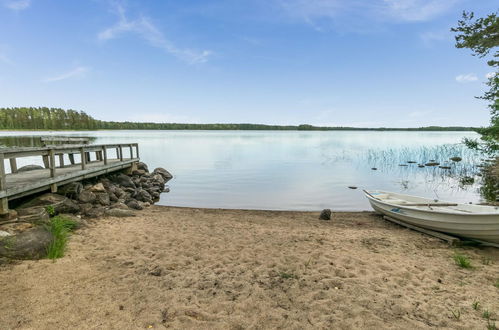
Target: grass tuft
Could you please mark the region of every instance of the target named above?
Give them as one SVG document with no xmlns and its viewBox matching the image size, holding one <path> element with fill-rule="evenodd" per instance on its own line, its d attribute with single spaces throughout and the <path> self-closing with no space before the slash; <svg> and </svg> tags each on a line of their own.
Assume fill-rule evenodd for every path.
<svg viewBox="0 0 499 330">
<path fill-rule="evenodd" d="M 282 272 L 278 275 L 282 278 L 285 279 L 296 279 L 298 278 L 297 275 L 290 273 Z"/>
<path fill-rule="evenodd" d="M 457 265 L 462 268 L 470 269 L 473 268 L 473 267 L 470 260 L 467 256 L 457 253 L 453 256 L 453 258 L 456 264 Z"/>
<path fill-rule="evenodd" d="M 474 310 L 478 310 L 480 309 L 480 305 L 479 301 L 475 300 L 472 304 L 472 306 Z"/>
<path fill-rule="evenodd" d="M 461 314 L 461 313 L 460 309 L 456 309 L 458 310 L 451 310 L 452 315 L 456 320 L 460 320 Z"/>
<path fill-rule="evenodd" d="M 48 216 L 54 216 L 55 214 L 55 210 L 53 206 L 52 205 L 48 205 L 46 206 L 45 207 L 46 212 L 50 215 Z"/>
<path fill-rule="evenodd" d="M 489 311 L 490 310 L 484 310 L 482 314 L 482 317 L 488 320 L 490 320 L 491 314 Z"/>
<path fill-rule="evenodd" d="M 497 288 L 499 288 L 499 278 L 495 281 L 494 286 Z"/>
<path fill-rule="evenodd" d="M 488 320 L 487 323 L 487 329 L 490 330 L 497 330 L 497 328 L 495 324 L 495 322 L 491 322 L 491 320 Z"/>
<path fill-rule="evenodd" d="M 52 259 L 60 258 L 64 256 L 65 251 L 68 238 L 70 231 L 77 227 L 77 223 L 71 220 L 64 217 L 58 216 L 54 216 L 50 221 L 48 229 L 53 234 L 54 238 L 52 242 L 49 246 L 47 250 L 47 258 Z"/>
</svg>

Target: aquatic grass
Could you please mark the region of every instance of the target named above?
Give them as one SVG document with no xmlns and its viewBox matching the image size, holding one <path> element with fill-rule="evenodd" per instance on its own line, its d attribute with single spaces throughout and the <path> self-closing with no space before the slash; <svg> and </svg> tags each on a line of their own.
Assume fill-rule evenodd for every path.
<svg viewBox="0 0 499 330">
<path fill-rule="evenodd" d="M 69 235 L 72 230 L 76 228 L 77 224 L 76 222 L 67 218 L 60 216 L 56 216 L 51 219 L 47 229 L 53 234 L 53 239 L 51 243 L 47 249 L 47 258 L 52 259 L 60 258 L 64 256 L 65 251 Z"/>
<path fill-rule="evenodd" d="M 469 258 L 467 256 L 457 253 L 453 256 L 453 259 L 458 266 L 462 268 L 468 269 L 472 269 L 473 267 Z"/>
</svg>

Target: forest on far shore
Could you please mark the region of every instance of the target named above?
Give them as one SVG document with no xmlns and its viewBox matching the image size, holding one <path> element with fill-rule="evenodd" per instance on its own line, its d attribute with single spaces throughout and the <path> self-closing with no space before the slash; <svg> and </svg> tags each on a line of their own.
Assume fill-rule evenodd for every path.
<svg viewBox="0 0 499 330">
<path fill-rule="evenodd" d="M 131 122 L 104 121 L 96 119 L 82 111 L 70 110 L 66 110 L 58 108 L 38 107 L 17 107 L 13 108 L 0 108 L 0 129 L 5 130 L 95 130 L 103 129 L 122 130 L 242 130 L 291 130 L 314 131 L 347 130 L 364 130 L 387 131 L 399 130 L 410 131 L 468 131 L 478 129 L 473 127 L 451 127 L 431 126 L 415 128 L 367 128 L 345 127 L 326 127 L 314 126 L 306 124 L 298 125 L 272 125 L 241 123 L 221 123 L 207 124 L 173 123 Z"/>
</svg>

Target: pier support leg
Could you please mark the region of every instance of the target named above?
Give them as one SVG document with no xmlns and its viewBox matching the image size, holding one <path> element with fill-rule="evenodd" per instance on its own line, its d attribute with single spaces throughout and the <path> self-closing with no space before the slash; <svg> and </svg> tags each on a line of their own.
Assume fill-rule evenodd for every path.
<svg viewBox="0 0 499 330">
<path fill-rule="evenodd" d="M 57 185 L 55 184 L 51 184 L 50 187 L 50 189 L 52 193 L 56 193 L 57 191 Z"/>
<path fill-rule="evenodd" d="M 61 168 L 64 167 L 64 154 L 59 154 L 59 165 Z"/>
<path fill-rule="evenodd" d="M 71 165 L 74 165 L 75 163 L 74 156 L 75 155 L 71 153 L 69 154 L 68 155 Z"/>
<path fill-rule="evenodd" d="M 9 160 L 11 169 L 11 173 L 17 173 L 17 165 L 16 158 L 10 158 Z"/>
<path fill-rule="evenodd" d="M 44 155 L 43 157 L 42 155 L 44 166 L 45 168 L 49 168 L 50 166 L 49 161 L 49 157 L 48 155 Z"/>
<path fill-rule="evenodd" d="M 0 191 L 6 191 L 6 183 L 5 172 L 4 155 L 2 152 L 0 155 Z M 5 214 L 9 212 L 8 203 L 8 198 L 1 198 L 0 201 L 0 214 Z"/>
</svg>

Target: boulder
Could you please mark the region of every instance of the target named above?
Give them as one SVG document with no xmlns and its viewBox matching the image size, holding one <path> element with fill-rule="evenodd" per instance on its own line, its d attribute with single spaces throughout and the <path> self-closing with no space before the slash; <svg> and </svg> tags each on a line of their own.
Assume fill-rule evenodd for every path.
<svg viewBox="0 0 499 330">
<path fill-rule="evenodd" d="M 146 172 L 146 171 L 139 169 L 134 171 L 133 170 L 132 174 L 137 176 L 141 176 L 145 174 Z"/>
<path fill-rule="evenodd" d="M 137 165 L 137 169 L 139 170 L 143 170 L 145 172 L 149 172 L 148 167 L 145 163 L 141 162 L 138 162 Z"/>
<path fill-rule="evenodd" d="M 137 191 L 134 197 L 136 199 L 139 201 L 145 202 L 149 202 L 152 201 L 152 197 L 151 196 L 146 190 L 142 189 L 141 189 Z"/>
<path fill-rule="evenodd" d="M 124 203 L 122 202 L 118 202 L 114 204 L 113 203 L 112 208 L 125 209 L 129 209 L 129 207 Z"/>
<path fill-rule="evenodd" d="M 18 216 L 18 220 L 21 222 L 40 223 L 48 222 L 49 218 L 49 215 L 44 206 L 36 206 L 34 207 L 33 207 L 17 209 Z"/>
<path fill-rule="evenodd" d="M 80 194 L 79 193 L 78 200 L 83 203 L 92 203 L 95 201 L 96 197 L 96 195 L 92 192 L 89 190 L 83 190 Z"/>
<path fill-rule="evenodd" d="M 161 184 L 165 184 L 165 180 L 162 175 L 158 174 L 154 174 L 156 175 L 153 175 L 152 180 L 155 182 L 153 183 Z"/>
<path fill-rule="evenodd" d="M 109 200 L 114 203 L 118 201 L 118 197 L 112 192 L 109 192 L 108 194 L 109 196 Z"/>
<path fill-rule="evenodd" d="M 143 207 L 138 201 L 131 199 L 133 200 L 129 200 L 126 204 L 129 208 L 138 210 L 142 210 L 143 208 Z"/>
<path fill-rule="evenodd" d="M 153 174 L 158 174 L 162 176 L 166 183 L 167 180 L 168 181 L 173 178 L 172 174 L 167 171 L 166 169 L 159 167 L 160 168 L 156 168 L 153 172 Z"/>
<path fill-rule="evenodd" d="M 83 185 L 79 182 L 73 182 L 60 187 L 58 187 L 57 193 L 64 196 L 71 198 L 77 198 L 83 189 Z"/>
<path fill-rule="evenodd" d="M 15 220 L 18 218 L 18 214 L 16 210 L 11 209 L 10 208 L 6 214 L 0 214 L 0 223 L 6 221 L 10 221 Z"/>
<path fill-rule="evenodd" d="M 95 201 L 96 202 L 104 206 L 106 206 L 110 205 L 110 198 L 108 193 L 104 192 L 98 192 L 100 193 L 95 193 L 96 198 Z"/>
<path fill-rule="evenodd" d="M 89 218 L 98 218 L 104 215 L 105 209 L 102 207 L 93 207 L 85 212 L 85 216 Z"/>
<path fill-rule="evenodd" d="M 132 178 L 124 174 L 122 174 L 115 176 L 113 179 L 114 182 L 122 187 L 127 188 L 135 188 L 135 184 L 133 183 Z"/>
<path fill-rule="evenodd" d="M 105 211 L 105 215 L 107 216 L 118 217 L 134 217 L 136 214 L 131 210 L 127 208 L 128 209 L 117 208 L 113 208 Z"/>
<path fill-rule="evenodd" d="M 10 234 L 10 233 L 6 231 L 0 230 L 0 238 L 10 236 L 12 236 L 12 234 Z"/>
<path fill-rule="evenodd" d="M 82 214 L 86 214 L 88 211 L 94 207 L 91 203 L 82 203 L 84 204 L 80 204 L 80 211 Z"/>
<path fill-rule="evenodd" d="M 66 199 L 61 203 L 54 208 L 56 214 L 65 213 L 71 213 L 75 214 L 79 212 L 80 211 L 80 207 L 75 201 L 68 199 Z"/>
<path fill-rule="evenodd" d="M 0 241 L 0 256 L 12 259 L 39 259 L 45 257 L 49 246 L 53 240 L 53 235 L 42 226 L 39 226 L 32 229 L 27 230 L 19 234 L 2 238 Z"/>
<path fill-rule="evenodd" d="M 106 192 L 106 190 L 103 184 L 99 182 L 100 183 L 98 183 L 89 188 L 90 191 L 95 193 L 98 192 L 103 193 L 101 192 Z"/>
<path fill-rule="evenodd" d="M 68 199 L 67 198 L 58 194 L 48 193 L 47 193 L 40 196 L 38 196 L 27 202 L 21 205 L 19 208 L 27 208 L 39 206 L 52 206 L 54 209 L 60 204 L 64 201 Z"/>
<path fill-rule="evenodd" d="M 19 168 L 18 167 L 18 172 L 24 172 L 36 170 L 43 169 L 45 168 L 39 165 L 25 165 L 27 166 L 23 166 Z"/>
<path fill-rule="evenodd" d="M 331 218 L 331 210 L 329 209 L 324 209 L 320 214 L 319 219 L 322 220 L 330 220 Z"/>
</svg>

